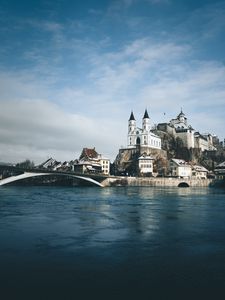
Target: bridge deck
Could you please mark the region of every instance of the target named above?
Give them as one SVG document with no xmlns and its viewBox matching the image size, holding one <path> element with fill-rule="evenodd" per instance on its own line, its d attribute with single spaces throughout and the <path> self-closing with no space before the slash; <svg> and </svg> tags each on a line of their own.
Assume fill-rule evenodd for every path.
<svg viewBox="0 0 225 300">
<path fill-rule="evenodd" d="M 1 179 L 0 181 L 0 185 L 4 185 L 7 184 L 24 179 L 29 178 L 40 176 L 48 176 L 52 175 L 59 176 L 66 176 L 79 179 L 90 182 L 98 186 L 103 187 L 103 185 L 98 181 L 101 181 L 108 177 L 102 174 L 87 174 L 71 172 L 55 171 L 48 170 L 44 169 L 34 169 L 24 170 L 24 169 L 11 166 L 7 166 L 3 165 L 5 166 L 0 166 L 0 170 L 11 171 L 9 172 L 19 173 L 23 173 L 21 174 L 13 175 L 6 178 Z"/>
</svg>

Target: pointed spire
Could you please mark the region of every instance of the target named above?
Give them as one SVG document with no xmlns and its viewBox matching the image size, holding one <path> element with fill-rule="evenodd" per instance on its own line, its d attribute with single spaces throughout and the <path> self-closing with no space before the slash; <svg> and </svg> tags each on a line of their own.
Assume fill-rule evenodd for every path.
<svg viewBox="0 0 225 300">
<path fill-rule="evenodd" d="M 146 108 L 145 111 L 143 119 L 144 119 L 148 118 L 149 120 L 149 116 Z"/>
<path fill-rule="evenodd" d="M 185 115 L 182 110 L 182 106 L 181 109 L 181 111 L 178 116 L 178 118 L 182 116 L 186 116 Z"/>
<path fill-rule="evenodd" d="M 130 121 L 134 120 L 135 121 L 134 115 L 132 110 L 131 113 L 129 120 Z"/>
</svg>

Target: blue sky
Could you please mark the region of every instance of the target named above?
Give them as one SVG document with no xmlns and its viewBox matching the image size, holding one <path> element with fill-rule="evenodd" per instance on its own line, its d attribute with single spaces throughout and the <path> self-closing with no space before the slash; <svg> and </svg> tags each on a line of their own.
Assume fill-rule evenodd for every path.
<svg viewBox="0 0 225 300">
<path fill-rule="evenodd" d="M 190 124 L 198 131 L 216 134 L 223 140 L 225 124 L 224 112 L 225 100 L 225 1 L 150 0 L 90 1 L 51 0 L 41 1 L 24 1 L 0 0 L 0 135 L 0 160 L 13 162 L 29 158 L 39 163 L 50 156 L 60 160 L 67 160 L 77 158 L 83 147 L 96 147 L 97 151 L 113 159 L 121 145 L 126 146 L 127 122 L 132 109 L 139 125 L 147 106 L 152 124 L 168 121 L 177 116 L 182 106 Z"/>
</svg>

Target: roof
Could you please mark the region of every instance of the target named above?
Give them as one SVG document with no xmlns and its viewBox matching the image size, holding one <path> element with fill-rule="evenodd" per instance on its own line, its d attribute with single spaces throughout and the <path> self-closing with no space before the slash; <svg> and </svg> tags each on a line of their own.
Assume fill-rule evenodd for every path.
<svg viewBox="0 0 225 300">
<path fill-rule="evenodd" d="M 178 118 L 182 116 L 185 117 L 185 115 L 182 110 L 181 108 L 181 111 L 177 117 Z"/>
<path fill-rule="evenodd" d="M 187 165 L 189 164 L 185 161 L 181 159 L 172 159 L 170 160 L 176 164 L 176 165 L 181 166 L 189 166 L 190 167 L 190 165 Z"/>
<path fill-rule="evenodd" d="M 205 140 L 206 141 L 207 141 L 207 137 L 204 136 L 198 132 L 195 132 L 194 135 L 194 137 Z"/>
<path fill-rule="evenodd" d="M 144 154 L 143 154 L 137 159 L 140 160 L 153 160 L 155 159 L 151 156 L 149 156 Z"/>
<path fill-rule="evenodd" d="M 131 113 L 129 120 L 130 121 L 134 120 L 135 121 L 134 115 L 132 110 Z"/>
<path fill-rule="evenodd" d="M 194 165 L 192 166 L 194 170 L 201 172 L 208 172 L 208 170 L 202 166 L 198 165 Z"/>
<path fill-rule="evenodd" d="M 145 111 L 143 118 L 144 119 L 148 118 L 149 120 L 149 116 L 146 108 Z"/>
<path fill-rule="evenodd" d="M 221 167 L 225 167 L 225 161 L 216 166 L 216 168 Z"/>
<path fill-rule="evenodd" d="M 86 161 L 81 161 L 76 165 L 83 166 L 81 165 L 92 166 L 101 167 L 101 164 L 99 163 L 94 163 Z"/>
<path fill-rule="evenodd" d="M 110 161 L 110 159 L 105 157 L 101 157 L 100 159 L 101 161 L 105 160 Z"/>
<path fill-rule="evenodd" d="M 79 159 L 81 160 L 83 158 L 92 159 L 94 158 L 98 158 L 99 155 L 98 154 L 95 149 L 96 148 L 91 149 L 93 148 L 83 148 L 82 152 Z"/>
</svg>

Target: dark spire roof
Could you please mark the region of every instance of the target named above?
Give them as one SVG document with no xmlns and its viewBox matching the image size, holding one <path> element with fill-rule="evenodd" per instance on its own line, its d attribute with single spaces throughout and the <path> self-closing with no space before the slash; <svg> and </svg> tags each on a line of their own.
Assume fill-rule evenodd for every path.
<svg viewBox="0 0 225 300">
<path fill-rule="evenodd" d="M 178 118 L 182 116 L 186 116 L 185 115 L 182 110 L 182 109 L 181 107 L 181 112 L 179 113 Z"/>
<path fill-rule="evenodd" d="M 134 120 L 135 120 L 134 115 L 132 110 L 129 120 L 129 121 Z"/>
<path fill-rule="evenodd" d="M 143 119 L 144 119 L 148 118 L 149 120 L 149 116 L 146 108 L 145 111 Z"/>
</svg>

